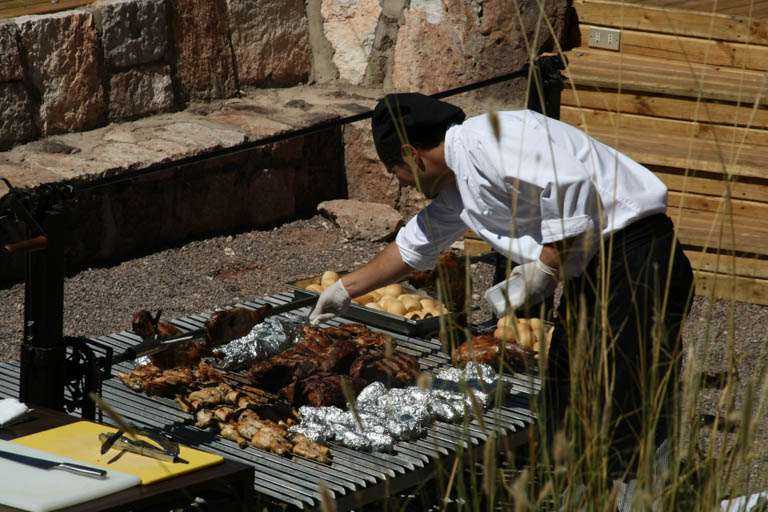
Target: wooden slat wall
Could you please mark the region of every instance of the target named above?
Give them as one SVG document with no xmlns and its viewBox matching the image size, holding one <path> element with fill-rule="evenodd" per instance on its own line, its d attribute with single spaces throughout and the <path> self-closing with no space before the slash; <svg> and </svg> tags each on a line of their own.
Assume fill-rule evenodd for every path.
<svg viewBox="0 0 768 512">
<path fill-rule="evenodd" d="M 768 305 L 768 168 L 765 164 L 768 143 L 768 0 L 751 3 L 753 18 L 749 20 L 733 16 L 746 2 L 719 0 L 717 14 L 712 13 L 713 3 L 687 0 L 653 0 L 641 1 L 576 0 L 574 4 L 580 21 L 581 46 L 566 54 L 568 63 L 566 87 L 562 95 L 561 119 L 577 126 L 651 168 L 669 187 L 668 214 L 674 219 L 683 248 L 696 269 L 697 292 Z M 613 27 L 621 29 L 621 48 L 619 52 L 588 47 L 589 26 Z"/>
</svg>

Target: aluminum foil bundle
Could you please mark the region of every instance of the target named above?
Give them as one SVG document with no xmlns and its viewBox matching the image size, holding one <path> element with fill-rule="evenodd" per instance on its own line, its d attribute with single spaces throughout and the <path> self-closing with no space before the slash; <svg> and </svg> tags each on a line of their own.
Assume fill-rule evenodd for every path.
<svg viewBox="0 0 768 512">
<path fill-rule="evenodd" d="M 296 343 L 300 338 L 300 324 L 274 316 L 267 318 L 251 330 L 248 334 L 216 349 L 224 354 L 218 363 L 226 370 L 235 371 L 250 367 L 254 362 L 263 360 L 286 349 Z"/>
<path fill-rule="evenodd" d="M 374 382 L 362 390 L 357 397 L 355 409 L 357 414 L 350 410 L 344 411 L 337 407 L 314 407 L 304 406 L 299 409 L 302 420 L 300 424 L 290 427 L 291 431 L 303 434 L 315 442 L 335 441 L 353 449 L 369 451 L 386 451 L 400 440 L 411 440 L 420 436 L 424 428 L 436 420 L 451 422 L 458 421 L 473 410 L 471 393 L 477 404 L 484 408 L 489 402 L 489 395 L 470 386 L 464 386 L 465 392 L 449 389 L 422 389 L 416 386 L 388 389 L 381 382 Z M 460 373 L 447 375 L 445 381 L 454 383 L 478 380 L 489 384 L 497 381 L 496 373 L 490 368 L 476 368 L 472 367 Z"/>
</svg>

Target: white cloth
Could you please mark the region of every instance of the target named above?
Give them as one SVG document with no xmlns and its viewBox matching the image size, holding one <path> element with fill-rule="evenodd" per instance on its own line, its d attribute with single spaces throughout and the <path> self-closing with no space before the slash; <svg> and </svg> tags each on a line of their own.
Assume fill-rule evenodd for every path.
<svg viewBox="0 0 768 512">
<path fill-rule="evenodd" d="M 27 406 L 14 398 L 8 398 L 0 400 L 0 427 L 7 425 L 9 425 L 26 414 L 30 410 Z"/>
<path fill-rule="evenodd" d="M 399 232 L 396 239 L 403 261 L 419 271 L 433 268 L 440 253 L 461 237 L 468 227 L 497 251 L 519 264 L 538 260 L 543 244 L 575 237 L 576 243 L 565 266 L 566 277 L 578 275 L 598 249 L 599 233 L 605 236 L 626 226 L 637 220 L 666 210 L 667 188 L 651 171 L 617 151 L 597 141 L 575 127 L 528 110 L 497 112 L 500 124 L 501 142 L 496 140 L 487 114 L 472 118 L 447 130 L 445 141 L 445 161 L 457 178 Z"/>
</svg>

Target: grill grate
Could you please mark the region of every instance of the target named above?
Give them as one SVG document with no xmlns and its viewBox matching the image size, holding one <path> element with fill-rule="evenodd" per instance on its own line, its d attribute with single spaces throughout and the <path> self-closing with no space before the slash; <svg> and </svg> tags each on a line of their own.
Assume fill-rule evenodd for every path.
<svg viewBox="0 0 768 512">
<path fill-rule="evenodd" d="M 334 459 L 330 466 L 296 456 L 285 458 L 251 447 L 241 449 L 233 442 L 186 424 L 190 416 L 182 412 L 176 402 L 167 398 L 154 398 L 138 394 L 128 389 L 116 377 L 103 383 L 102 398 L 127 420 L 139 426 L 162 428 L 184 444 L 252 465 L 255 469 L 254 491 L 267 501 L 281 502 L 302 509 L 311 509 L 320 506 L 321 498 L 318 482 L 323 481 L 339 509 L 357 507 L 384 497 L 386 492 L 395 493 L 419 484 L 432 474 L 438 464 L 448 465 L 461 449 L 482 448 L 492 428 L 498 436 L 505 436 L 513 447 L 527 441 L 527 434 L 523 431 L 534 421 L 529 405 L 531 397 L 540 390 L 538 379 L 529 375 L 514 374 L 503 377 L 513 386 L 502 406 L 487 409 L 482 416 L 486 431 L 476 417 L 457 425 L 438 421 L 426 429 L 426 434 L 417 440 L 397 443 L 390 453 L 364 453 L 333 443 L 329 444 Z M 417 357 L 423 370 L 433 373 L 450 363 L 450 358 L 443 352 L 439 341 L 419 339 L 380 329 L 372 328 L 391 335 L 397 339 L 397 349 Z M 0 364 L 0 396 L 18 396 L 20 363 L 14 361 Z M 91 339 L 113 348 L 116 354 L 141 341 L 134 333 L 124 331 Z M 294 300 L 290 292 L 233 305 L 256 309 L 267 302 L 275 306 Z M 200 328 L 212 312 L 172 320 L 183 331 Z M 112 375 L 132 369 L 132 362 L 115 365 Z M 309 306 L 295 313 L 309 314 Z M 112 424 L 110 418 L 103 416 L 102 422 Z M 331 321 L 328 325 L 343 323 Z"/>
</svg>

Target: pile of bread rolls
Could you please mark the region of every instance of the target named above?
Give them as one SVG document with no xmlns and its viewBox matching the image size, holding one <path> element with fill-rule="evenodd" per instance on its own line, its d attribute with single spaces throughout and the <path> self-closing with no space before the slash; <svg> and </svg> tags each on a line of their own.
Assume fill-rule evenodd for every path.
<svg viewBox="0 0 768 512">
<path fill-rule="evenodd" d="M 360 305 L 413 320 L 420 320 L 439 316 L 448 312 L 446 306 L 431 298 L 411 293 L 406 293 L 402 286 L 398 284 L 392 284 L 352 299 L 352 301 Z M 326 271 L 321 275 L 319 284 L 315 283 L 307 285 L 305 289 L 319 293 L 338 280 L 340 276 L 334 271 Z"/>
<path fill-rule="evenodd" d="M 542 347 L 542 342 L 548 348 L 555 327 L 548 327 L 538 318 L 518 318 L 513 315 L 507 315 L 498 319 L 493 336 L 498 339 L 517 344 L 524 348 L 539 352 Z"/>
</svg>

